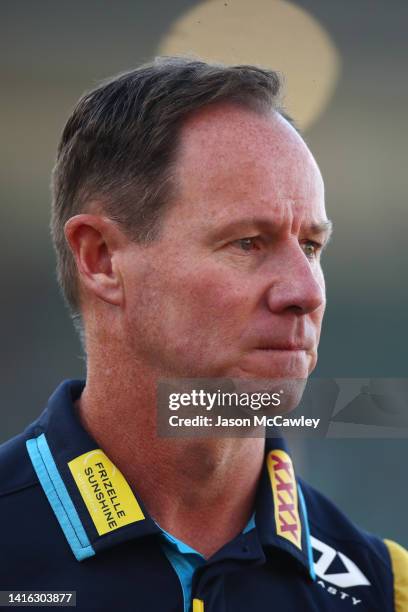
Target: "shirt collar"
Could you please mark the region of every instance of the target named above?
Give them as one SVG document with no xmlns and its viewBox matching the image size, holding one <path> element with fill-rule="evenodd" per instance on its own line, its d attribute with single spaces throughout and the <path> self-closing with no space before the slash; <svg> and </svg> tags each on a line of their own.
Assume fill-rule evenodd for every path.
<svg viewBox="0 0 408 612">
<path fill-rule="evenodd" d="M 277 437 L 266 438 L 265 453 L 265 460 L 258 489 L 256 503 L 256 523 L 262 546 L 272 554 L 274 549 L 278 548 L 297 560 L 313 579 L 315 579 L 313 560 L 310 538 L 310 532 L 306 506 L 301 487 L 297 479 L 288 447 L 284 439 Z"/>
<path fill-rule="evenodd" d="M 148 514 L 141 501 L 131 489 L 121 474 L 82 426 L 73 404 L 80 396 L 84 387 L 84 381 L 70 380 L 61 384 L 50 398 L 46 409 L 38 419 L 27 431 L 27 449 L 40 482 L 76 558 L 81 560 L 125 541 L 160 533 L 160 528 Z M 280 549 L 298 562 L 313 576 L 309 530 L 305 505 L 300 487 L 297 483 L 291 459 L 284 441 L 278 437 L 266 440 L 265 462 L 259 486 L 256 503 L 256 525 L 261 545 L 266 550 Z"/>
<path fill-rule="evenodd" d="M 97 443 L 85 430 L 82 426 L 73 404 L 79 398 L 84 386 L 84 381 L 65 381 L 56 390 L 50 398 L 46 409 L 28 432 L 30 438 L 27 442 L 27 449 L 40 482 L 76 558 L 81 560 L 125 541 L 158 533 L 160 529 L 149 516 L 142 504 L 133 493 L 121 474 L 98 447 Z"/>
</svg>

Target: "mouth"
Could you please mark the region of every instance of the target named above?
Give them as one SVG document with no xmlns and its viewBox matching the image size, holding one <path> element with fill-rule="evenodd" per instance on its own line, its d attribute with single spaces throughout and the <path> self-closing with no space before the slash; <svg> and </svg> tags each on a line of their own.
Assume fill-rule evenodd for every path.
<svg viewBox="0 0 408 612">
<path fill-rule="evenodd" d="M 288 344 L 289 345 L 272 346 L 274 345 L 268 346 L 259 346 L 254 349 L 265 352 L 269 352 L 273 351 L 278 352 L 302 352 L 300 351 L 306 352 L 311 349 L 305 346 Z"/>
<path fill-rule="evenodd" d="M 265 344 L 251 348 L 242 358 L 240 365 L 247 378 L 260 378 L 268 380 L 272 378 L 293 379 L 306 379 L 309 373 L 312 356 L 312 351 L 308 350 L 305 345 L 293 344 Z"/>
</svg>

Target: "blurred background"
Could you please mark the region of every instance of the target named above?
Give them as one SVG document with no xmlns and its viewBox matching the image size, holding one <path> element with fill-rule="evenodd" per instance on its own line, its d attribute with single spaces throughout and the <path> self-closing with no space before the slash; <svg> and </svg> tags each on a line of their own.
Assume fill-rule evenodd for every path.
<svg viewBox="0 0 408 612">
<path fill-rule="evenodd" d="M 292 3 L 281 0 L 177 0 L 59 1 L 30 2 L 3 0 L 0 5 L 1 75 L 0 115 L 2 127 L 0 174 L 2 267 L 1 332 L 2 345 L 0 443 L 18 432 L 39 414 L 52 391 L 63 378 L 83 377 L 85 372 L 81 349 L 56 285 L 53 253 L 49 237 L 49 179 L 57 143 L 65 121 L 78 97 L 102 78 L 133 67 L 157 54 L 188 53 L 226 62 L 262 64 L 285 73 L 287 110 L 296 118 L 320 166 L 326 183 L 328 213 L 335 226 L 335 235 L 324 261 L 329 301 L 322 336 L 317 377 L 397 378 L 407 376 L 408 295 L 405 250 L 407 230 L 407 119 L 408 87 L 407 72 L 408 44 L 406 34 L 408 3 L 404 0 L 362 0 L 344 3 L 333 0 L 300 0 Z M 362 527 L 408 546 L 407 506 L 408 491 L 405 467 L 408 461 L 408 439 L 331 439 L 304 441 L 295 445 L 298 472 L 329 496 Z"/>
</svg>

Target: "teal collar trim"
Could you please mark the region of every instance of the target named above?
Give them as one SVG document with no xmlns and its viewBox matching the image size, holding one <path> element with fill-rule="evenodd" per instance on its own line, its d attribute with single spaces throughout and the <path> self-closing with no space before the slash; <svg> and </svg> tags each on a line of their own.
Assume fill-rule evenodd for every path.
<svg viewBox="0 0 408 612">
<path fill-rule="evenodd" d="M 202 555 L 185 543 L 162 529 L 161 530 L 161 544 L 164 552 L 178 577 L 182 589 L 184 606 L 184 612 L 189 612 L 191 604 L 192 582 L 195 570 L 199 567 L 205 564 L 206 560 Z"/>
<path fill-rule="evenodd" d="M 316 576 L 314 566 L 313 556 L 311 542 L 310 531 L 306 505 L 303 493 L 300 484 L 298 484 L 298 494 L 300 505 L 304 520 L 303 522 L 305 530 L 306 541 L 308 558 L 309 564 L 309 572 L 311 577 L 313 581 L 316 581 Z"/>
<path fill-rule="evenodd" d="M 242 533 L 245 534 L 250 531 L 256 527 L 255 520 L 255 512 L 254 512 L 248 522 Z"/>
<path fill-rule="evenodd" d="M 191 603 L 192 582 L 195 570 L 199 567 L 205 564 L 206 560 L 200 553 L 182 541 L 161 528 L 162 548 L 178 577 L 182 588 L 184 605 L 184 612 L 189 612 Z M 242 533 L 245 534 L 255 528 L 255 514 L 253 514 L 247 524 Z"/>
<path fill-rule="evenodd" d="M 59 523 L 72 550 L 77 560 L 80 561 L 96 554 L 90 542 L 77 512 L 56 465 L 47 442 L 45 435 L 41 434 L 39 437 L 28 440 L 26 444 L 29 455 L 40 482 Z"/>
</svg>

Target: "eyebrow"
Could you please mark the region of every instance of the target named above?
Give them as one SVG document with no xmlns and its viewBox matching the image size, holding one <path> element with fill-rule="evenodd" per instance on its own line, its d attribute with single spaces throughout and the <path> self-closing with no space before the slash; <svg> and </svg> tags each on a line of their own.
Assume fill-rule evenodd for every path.
<svg viewBox="0 0 408 612">
<path fill-rule="evenodd" d="M 314 234 L 326 234 L 326 242 L 329 240 L 333 232 L 333 224 L 331 220 L 326 220 L 320 222 L 311 224 L 310 226 L 306 228 L 306 229 L 310 231 Z"/>
<path fill-rule="evenodd" d="M 249 217 L 242 219 L 233 221 L 214 231 L 214 238 L 220 238 L 236 232 L 248 230 L 249 227 L 258 228 L 264 231 L 274 233 L 278 230 L 278 226 L 274 222 L 267 218 L 259 217 L 261 218 Z M 302 226 L 302 230 L 314 235 L 325 235 L 326 244 L 328 242 L 333 231 L 333 224 L 331 220 L 323 220 L 314 222 L 306 226 Z"/>
</svg>

